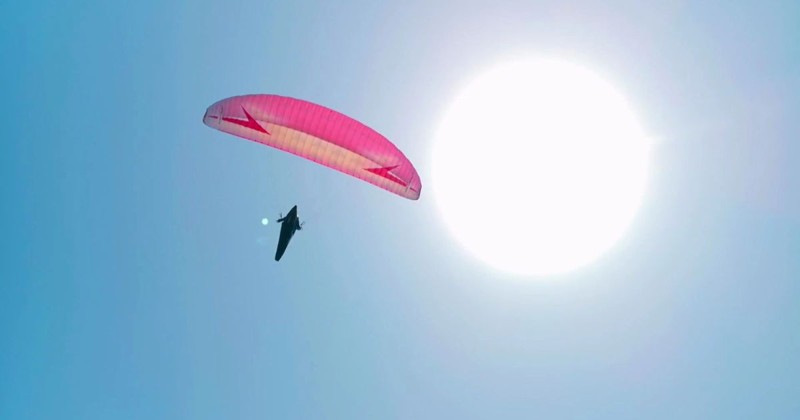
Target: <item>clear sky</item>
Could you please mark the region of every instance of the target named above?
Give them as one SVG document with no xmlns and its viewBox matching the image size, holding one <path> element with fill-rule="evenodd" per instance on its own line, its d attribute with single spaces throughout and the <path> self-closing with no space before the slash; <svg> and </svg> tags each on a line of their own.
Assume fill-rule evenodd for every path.
<svg viewBox="0 0 800 420">
<path fill-rule="evenodd" d="M 525 1 L 273 2 L 144 1 L 129 2 L 4 1 L 0 21 L 3 131 L 0 154 L 3 234 L 0 273 L 0 419 L 323 418 L 800 418 L 800 91 L 800 2 L 749 2 Z M 319 102 L 361 120 L 394 141 L 416 165 L 428 186 L 433 133 L 445 107 L 463 84 L 487 66 L 517 53 L 548 55 L 580 63 L 609 79 L 633 104 L 647 130 L 659 139 L 645 203 L 624 239 L 594 264 L 556 279 L 529 281 L 500 273 L 469 256 L 449 234 L 429 193 L 415 203 L 297 158 L 213 130 L 200 123 L 206 107 L 219 99 L 245 93 L 277 93 Z M 307 222 L 280 263 L 272 261 L 278 226 L 259 224 L 295 204 Z"/>
</svg>

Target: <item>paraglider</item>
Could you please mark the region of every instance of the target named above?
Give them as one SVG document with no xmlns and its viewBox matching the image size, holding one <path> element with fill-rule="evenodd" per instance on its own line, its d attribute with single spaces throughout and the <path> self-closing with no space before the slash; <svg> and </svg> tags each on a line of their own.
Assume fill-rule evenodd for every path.
<svg viewBox="0 0 800 420">
<path fill-rule="evenodd" d="M 412 164 L 398 148 L 378 132 L 351 118 L 325 107 L 305 101 L 282 96 L 262 94 L 239 96 L 222 100 L 210 106 L 204 115 L 203 122 L 212 128 L 291 153 L 370 183 L 393 193 L 412 200 L 419 199 L 422 186 L 418 173 Z"/>
<path fill-rule="evenodd" d="M 405 198 L 416 200 L 420 197 L 422 185 L 417 171 L 405 155 L 393 144 L 378 132 L 351 118 L 323 106 L 297 99 L 275 95 L 262 94 L 233 97 L 221 100 L 208 107 L 203 118 L 205 124 L 215 129 L 296 155 L 367 182 Z M 281 226 L 279 241 L 275 256 L 276 262 L 281 259 L 294 233 L 302 228 L 295 205 L 285 217 L 280 217 L 277 221 Z M 269 222 L 265 217 L 261 223 L 266 226 Z"/>
<path fill-rule="evenodd" d="M 285 217 L 280 217 L 276 222 L 281 223 L 281 227 L 278 245 L 276 250 L 275 261 L 280 261 L 289 243 L 296 231 L 302 230 L 303 223 L 299 220 L 297 209 L 297 205 L 295 205 Z"/>
</svg>

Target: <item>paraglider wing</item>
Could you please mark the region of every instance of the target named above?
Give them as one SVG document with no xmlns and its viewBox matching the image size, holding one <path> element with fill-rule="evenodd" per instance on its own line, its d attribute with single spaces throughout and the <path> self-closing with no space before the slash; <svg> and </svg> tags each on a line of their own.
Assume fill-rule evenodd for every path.
<svg viewBox="0 0 800 420">
<path fill-rule="evenodd" d="M 420 198 L 421 182 L 417 171 L 401 151 L 385 137 L 358 121 L 325 107 L 302 100 L 274 95 L 247 95 L 225 99 L 209 106 L 203 119 L 205 124 L 215 129 L 291 153 L 363 180 L 404 197 L 414 200 Z"/>
</svg>

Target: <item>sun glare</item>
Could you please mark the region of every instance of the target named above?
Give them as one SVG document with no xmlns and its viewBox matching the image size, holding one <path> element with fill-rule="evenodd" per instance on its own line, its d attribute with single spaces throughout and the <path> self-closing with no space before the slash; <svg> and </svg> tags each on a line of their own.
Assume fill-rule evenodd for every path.
<svg viewBox="0 0 800 420">
<path fill-rule="evenodd" d="M 433 155 L 432 189 L 444 220 L 454 235 L 469 252 L 498 269 L 525 275 L 544 275 L 570 271 L 596 259 L 623 235 L 641 204 L 647 180 L 649 145 L 644 133 L 626 100 L 608 83 L 584 68 L 558 60 L 531 59 L 507 63 L 493 68 L 467 85 L 447 110 L 437 132 Z"/>
</svg>

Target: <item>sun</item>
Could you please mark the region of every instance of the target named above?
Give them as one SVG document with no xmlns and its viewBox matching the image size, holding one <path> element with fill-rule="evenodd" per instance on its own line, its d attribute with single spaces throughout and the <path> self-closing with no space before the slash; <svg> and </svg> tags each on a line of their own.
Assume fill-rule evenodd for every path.
<svg viewBox="0 0 800 420">
<path fill-rule="evenodd" d="M 642 202 L 646 186 L 649 162 L 649 142 L 628 103 L 611 85 L 589 70 L 571 63 L 549 59 L 529 59 L 510 62 L 494 67 L 468 84 L 453 101 L 439 125 L 433 150 L 432 189 L 442 216 L 455 237 L 472 255 L 501 270 L 526 275 L 546 275 L 570 271 L 594 261 L 615 243 L 627 230 Z"/>
</svg>

